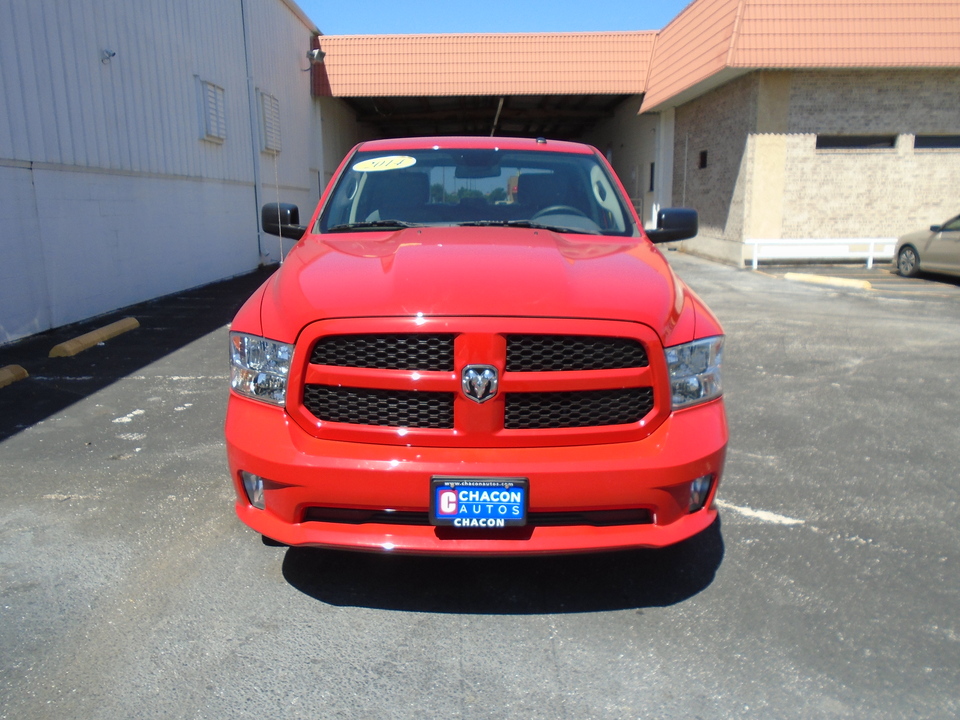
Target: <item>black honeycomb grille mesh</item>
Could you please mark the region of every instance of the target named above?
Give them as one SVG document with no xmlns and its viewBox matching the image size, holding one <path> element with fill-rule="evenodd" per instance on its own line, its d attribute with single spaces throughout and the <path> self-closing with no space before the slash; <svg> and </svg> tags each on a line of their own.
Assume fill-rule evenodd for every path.
<svg viewBox="0 0 960 720">
<path fill-rule="evenodd" d="M 507 353 L 506 370 L 510 372 L 536 372 L 622 369 L 648 366 L 648 359 L 644 346 L 637 340 L 629 338 L 594 336 L 524 334 L 507 336 Z"/>
<path fill-rule="evenodd" d="M 386 334 L 333 335 L 322 338 L 315 344 L 310 360 L 311 364 L 372 369 L 432 371 L 454 371 L 454 334 Z"/>
<path fill-rule="evenodd" d="M 652 387 L 606 390 L 527 393 L 511 393 L 506 396 L 504 428 L 509 429 L 556 429 L 628 424 L 638 422 L 653 409 L 654 401 Z"/>
<path fill-rule="evenodd" d="M 304 391 L 304 406 L 321 421 L 377 426 L 430 429 L 450 429 L 454 427 L 453 416 L 454 392 L 426 392 L 366 389 L 307 384 Z"/>
</svg>

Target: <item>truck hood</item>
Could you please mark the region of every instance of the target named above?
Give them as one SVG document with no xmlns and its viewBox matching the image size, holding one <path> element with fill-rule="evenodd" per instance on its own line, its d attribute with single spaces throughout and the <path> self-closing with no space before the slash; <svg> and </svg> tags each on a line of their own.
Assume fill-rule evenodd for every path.
<svg viewBox="0 0 960 720">
<path fill-rule="evenodd" d="M 318 319 L 413 316 L 495 316 L 573 318 L 634 321 L 648 325 L 665 339 L 679 322 L 685 303 L 684 287 L 658 250 L 644 239 L 560 234 L 545 230 L 493 227 L 429 227 L 386 232 L 346 233 L 308 236 L 296 246 L 265 288 L 260 317 L 265 333 L 278 340 L 293 342 L 302 328 Z"/>
</svg>

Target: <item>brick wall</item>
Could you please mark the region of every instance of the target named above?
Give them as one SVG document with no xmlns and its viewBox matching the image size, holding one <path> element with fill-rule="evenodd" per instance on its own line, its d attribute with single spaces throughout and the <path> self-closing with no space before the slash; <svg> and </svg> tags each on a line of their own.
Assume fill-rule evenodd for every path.
<svg viewBox="0 0 960 720">
<path fill-rule="evenodd" d="M 755 130 L 759 87 L 757 74 L 752 74 L 732 81 L 678 108 L 676 112 L 674 155 L 673 199 L 675 204 L 696 209 L 700 215 L 701 230 L 697 240 L 684 246 L 689 249 L 725 259 L 734 259 L 740 247 L 722 247 L 726 243 L 740 243 L 742 238 L 749 162 L 748 139 Z M 701 152 L 706 152 L 706 167 L 700 168 Z"/>
<path fill-rule="evenodd" d="M 792 73 L 789 125 L 790 133 L 895 133 L 899 134 L 953 132 L 960 132 L 960 70 L 915 69 L 911 70 L 809 71 Z"/>
<path fill-rule="evenodd" d="M 737 263 L 741 262 L 743 237 L 826 238 L 892 237 L 944 220 L 960 211 L 956 195 L 960 182 L 960 150 L 914 150 L 915 134 L 960 134 L 960 70 L 912 70 L 808 71 L 780 74 L 779 88 L 788 82 L 789 107 L 782 116 L 786 126 L 777 128 L 780 142 L 770 142 L 769 127 L 761 127 L 757 118 L 770 116 L 769 73 L 751 73 L 727 83 L 676 109 L 674 201 L 700 211 L 701 234 L 685 244 L 685 249 Z M 817 150 L 816 134 L 837 135 L 887 134 L 897 136 L 895 148 L 876 150 Z M 783 185 L 782 198 L 771 204 L 770 186 Z M 705 169 L 699 167 L 702 151 L 707 152 Z"/>
<path fill-rule="evenodd" d="M 960 211 L 960 150 L 914 150 L 915 134 L 960 134 L 960 70 L 902 70 L 898 71 L 830 71 L 794 73 L 792 77 L 787 158 L 788 184 L 784 199 L 784 237 L 893 237 L 946 219 Z M 897 134 L 896 148 L 881 150 L 816 150 L 816 134 Z"/>
<path fill-rule="evenodd" d="M 748 136 L 755 130 L 756 122 L 757 84 L 755 74 L 731 82 L 677 109 L 674 145 L 675 164 L 673 193 L 675 202 L 695 208 L 700 212 L 702 225 L 722 234 L 729 221 L 729 211 L 741 171 L 741 166 Z M 707 152 L 707 164 L 705 168 L 698 167 L 701 152 Z"/>
</svg>

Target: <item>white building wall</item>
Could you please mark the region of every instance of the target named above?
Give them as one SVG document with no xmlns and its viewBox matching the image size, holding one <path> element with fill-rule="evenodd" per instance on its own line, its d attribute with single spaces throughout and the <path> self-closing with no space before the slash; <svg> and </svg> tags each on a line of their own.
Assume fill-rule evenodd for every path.
<svg viewBox="0 0 960 720">
<path fill-rule="evenodd" d="M 306 55 L 314 29 L 299 9 L 284 0 L 53 0 L 5 0 L 0 9 L 0 344 L 140 301 L 245 272 L 263 262 L 279 259 L 281 248 L 259 239 L 257 206 L 267 184 L 289 201 L 310 205 L 316 201 L 314 119 Z M 223 138 L 205 139 L 201 84 L 204 80 L 223 89 Z M 263 152 L 259 95 L 262 90 L 278 99 L 281 151 Z"/>
<path fill-rule="evenodd" d="M 301 222 L 306 222 L 319 197 L 317 177 L 317 154 L 320 141 L 320 118 L 316 111 L 317 102 L 311 97 L 310 64 L 306 57 L 311 35 L 295 12 L 281 12 L 288 5 L 281 0 L 245 0 L 252 83 L 250 118 L 255 121 L 253 136 L 259 152 L 255 155 L 259 180 L 256 208 L 268 202 L 290 202 L 298 205 L 302 210 Z M 265 93 L 278 99 L 282 150 L 278 153 L 263 151 L 263 121 L 260 104 L 260 93 Z M 261 233 L 261 251 L 267 261 L 274 262 L 281 260 L 279 238 Z M 284 240 L 283 253 L 289 251 L 293 243 Z"/>
<path fill-rule="evenodd" d="M 0 166 L 0 344 L 8 340 L 42 331 L 52 326 L 46 269 L 43 260 L 44 255 L 31 171 L 25 163 L 20 166 Z"/>
</svg>

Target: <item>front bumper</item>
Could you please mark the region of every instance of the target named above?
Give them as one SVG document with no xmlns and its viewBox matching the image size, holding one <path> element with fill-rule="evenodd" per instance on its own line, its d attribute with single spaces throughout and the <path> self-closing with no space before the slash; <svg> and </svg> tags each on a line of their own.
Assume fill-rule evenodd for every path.
<svg viewBox="0 0 960 720">
<path fill-rule="evenodd" d="M 727 440 L 727 427 L 722 399 L 674 413 L 649 436 L 637 442 L 562 447 L 486 448 L 404 447 L 316 439 L 302 430 L 282 409 L 230 394 L 225 431 L 229 466 L 237 494 L 236 513 L 253 530 L 288 545 L 421 554 L 507 555 L 588 552 L 671 545 L 707 529 L 717 516 L 713 501 L 722 471 Z M 378 523 L 303 522 L 305 510 L 312 507 L 427 512 L 431 476 L 435 475 L 529 478 L 531 512 L 562 512 L 649 508 L 653 523 L 596 527 L 591 525 L 534 526 L 485 531 Z M 248 501 L 239 472 L 246 471 L 267 479 L 264 510 L 255 509 Z M 703 509 L 688 513 L 691 480 L 711 474 L 716 478 Z"/>
</svg>

